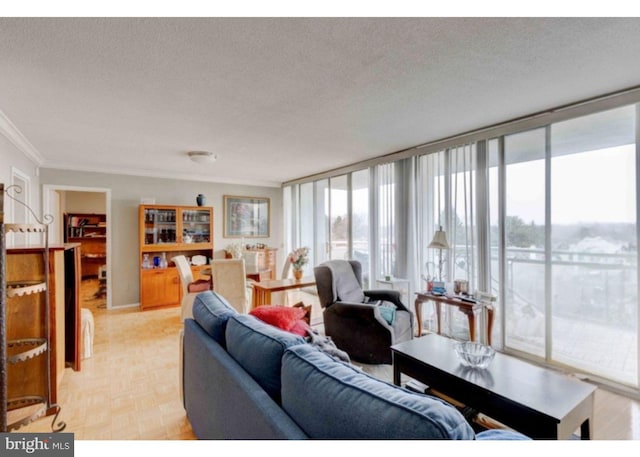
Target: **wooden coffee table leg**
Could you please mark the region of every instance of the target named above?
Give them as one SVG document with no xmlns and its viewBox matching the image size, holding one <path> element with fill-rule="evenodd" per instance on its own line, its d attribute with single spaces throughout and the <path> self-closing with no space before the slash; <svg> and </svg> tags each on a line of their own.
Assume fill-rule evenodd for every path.
<svg viewBox="0 0 640 457">
<path fill-rule="evenodd" d="M 399 386 L 401 385 L 401 372 L 398 364 L 394 362 L 393 367 L 393 381 L 394 385 Z"/>
<path fill-rule="evenodd" d="M 414 304 L 415 308 L 416 315 L 417 321 L 417 331 L 418 331 L 417 335 L 418 337 L 422 336 L 422 305 L 423 301 L 419 299 L 416 299 Z"/>
</svg>

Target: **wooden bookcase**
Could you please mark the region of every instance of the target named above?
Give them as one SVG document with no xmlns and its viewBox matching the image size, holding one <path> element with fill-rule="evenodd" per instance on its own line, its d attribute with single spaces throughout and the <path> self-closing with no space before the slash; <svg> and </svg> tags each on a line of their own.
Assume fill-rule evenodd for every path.
<svg viewBox="0 0 640 457">
<path fill-rule="evenodd" d="M 70 243 L 81 243 L 81 253 L 82 277 L 98 276 L 100 267 L 106 264 L 106 237 L 107 233 L 106 218 L 106 214 L 73 213 L 69 213 L 64 216 L 65 230 L 65 242 Z"/>
<path fill-rule="evenodd" d="M 195 256 L 204 256 L 206 265 L 213 254 L 213 207 L 161 205 L 139 205 L 139 255 L 138 259 L 140 267 L 140 305 L 143 310 L 153 308 L 180 305 L 182 298 L 182 289 L 179 274 L 171 258 L 177 255 L 184 255 L 188 258 Z M 194 277 L 198 277 L 200 268 L 208 268 L 208 265 L 192 266 Z M 167 265 L 162 265 L 162 258 L 166 259 Z"/>
</svg>

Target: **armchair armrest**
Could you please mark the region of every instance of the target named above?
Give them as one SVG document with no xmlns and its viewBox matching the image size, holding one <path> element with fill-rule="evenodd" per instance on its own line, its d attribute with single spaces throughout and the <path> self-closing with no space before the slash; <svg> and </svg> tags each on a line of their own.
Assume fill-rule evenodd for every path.
<svg viewBox="0 0 640 457">
<path fill-rule="evenodd" d="M 369 297 L 370 300 L 381 300 L 390 302 L 397 306 L 397 308 L 402 310 L 409 311 L 406 307 L 401 301 L 400 297 L 401 295 L 399 291 L 393 290 L 368 290 L 364 292 L 365 296 Z"/>
<path fill-rule="evenodd" d="M 378 324 L 387 330 L 392 332 L 392 328 L 382 316 L 376 304 L 345 302 L 335 302 L 330 308 L 330 314 L 338 315 L 342 318 L 353 319 L 362 322 L 368 321 L 372 323 Z"/>
<path fill-rule="evenodd" d="M 325 309 L 324 314 L 325 333 L 332 338 L 338 348 L 348 353 L 352 360 L 370 364 L 385 363 L 391 364 L 392 360 L 390 347 L 394 340 L 394 329 L 381 316 L 378 305 L 362 303 L 337 302 Z"/>
</svg>

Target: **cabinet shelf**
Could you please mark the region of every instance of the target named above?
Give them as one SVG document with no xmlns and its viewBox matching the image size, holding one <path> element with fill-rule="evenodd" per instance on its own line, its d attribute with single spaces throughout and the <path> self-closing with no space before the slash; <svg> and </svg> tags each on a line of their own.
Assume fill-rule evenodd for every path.
<svg viewBox="0 0 640 457">
<path fill-rule="evenodd" d="M 12 297 L 28 295 L 43 292 L 47 289 L 46 282 L 34 280 L 35 281 L 7 281 L 7 292 L 7 297 L 12 298 Z"/>
<path fill-rule="evenodd" d="M 106 242 L 107 238 L 107 221 L 106 214 L 90 213 L 66 213 L 64 218 L 65 228 L 64 234 L 66 243 L 81 243 L 81 277 L 96 277 L 99 275 L 100 267 L 106 264 L 107 250 Z"/>
<path fill-rule="evenodd" d="M 7 360 L 9 364 L 14 364 L 26 361 L 43 353 L 48 349 L 47 338 L 24 338 L 26 339 L 12 340 L 7 341 Z"/>
<path fill-rule="evenodd" d="M 7 431 L 12 431 L 30 423 L 45 415 L 47 411 L 47 399 L 42 396 L 22 396 L 20 397 L 12 398 L 7 401 Z"/>
<path fill-rule="evenodd" d="M 5 224 L 5 231 L 8 233 L 12 232 L 17 233 L 44 233 L 46 230 L 46 226 L 41 224 L 24 224 L 12 223 L 10 224 Z"/>
</svg>

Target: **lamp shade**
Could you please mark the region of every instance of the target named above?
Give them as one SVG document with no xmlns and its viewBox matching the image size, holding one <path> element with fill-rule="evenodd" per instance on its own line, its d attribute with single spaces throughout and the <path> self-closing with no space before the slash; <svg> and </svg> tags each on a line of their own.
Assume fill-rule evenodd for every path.
<svg viewBox="0 0 640 457">
<path fill-rule="evenodd" d="M 450 247 L 447 238 L 446 232 L 440 227 L 434 234 L 434 236 L 431 242 L 428 246 L 428 248 L 439 249 L 449 249 Z"/>
</svg>

